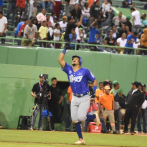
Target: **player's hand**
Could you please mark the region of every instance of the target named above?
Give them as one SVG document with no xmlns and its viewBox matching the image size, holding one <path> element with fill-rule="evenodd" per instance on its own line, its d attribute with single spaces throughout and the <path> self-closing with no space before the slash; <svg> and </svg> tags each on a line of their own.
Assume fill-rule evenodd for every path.
<svg viewBox="0 0 147 147">
<path fill-rule="evenodd" d="M 48 100 L 51 100 L 51 97 L 49 97 Z"/>
<path fill-rule="evenodd" d="M 56 103 L 61 104 L 62 101 L 60 100 Z"/>
</svg>

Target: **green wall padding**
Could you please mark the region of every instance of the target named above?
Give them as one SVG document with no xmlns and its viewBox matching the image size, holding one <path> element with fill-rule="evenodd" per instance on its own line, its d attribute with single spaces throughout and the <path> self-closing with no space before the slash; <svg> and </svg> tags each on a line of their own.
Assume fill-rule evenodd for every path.
<svg viewBox="0 0 147 147">
<path fill-rule="evenodd" d="M 2 64 L 6 64 L 7 60 L 8 48 L 4 46 L 1 46 L 0 49 L 0 63 Z"/>
<path fill-rule="evenodd" d="M 34 66 L 35 65 L 36 57 L 36 49 L 26 48 L 28 49 L 14 48 L 9 48 L 8 57 L 8 64 L 13 64 L 26 65 L 30 65 Z"/>
</svg>

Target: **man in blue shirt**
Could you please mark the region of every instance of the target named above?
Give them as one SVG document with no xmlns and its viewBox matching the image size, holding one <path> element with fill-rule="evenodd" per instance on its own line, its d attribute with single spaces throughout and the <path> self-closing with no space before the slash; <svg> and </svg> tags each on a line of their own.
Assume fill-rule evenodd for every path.
<svg viewBox="0 0 147 147">
<path fill-rule="evenodd" d="M 97 28 L 98 28 L 98 26 L 97 19 L 94 19 L 96 20 L 92 23 L 90 27 L 90 31 L 88 43 L 91 44 L 96 44 L 96 35 L 99 34 L 100 34 L 100 33 Z M 96 50 L 96 47 L 95 46 L 91 46 L 90 49 L 92 50 Z"/>
<path fill-rule="evenodd" d="M 90 96 L 89 92 L 88 81 L 91 81 L 93 84 L 93 90 L 96 91 L 97 85 L 97 81 L 95 77 L 88 69 L 84 68 L 81 67 L 82 62 L 82 58 L 81 57 L 76 55 L 72 57 L 72 67 L 63 60 L 66 52 L 66 49 L 64 49 L 60 54 L 58 58 L 58 60 L 64 72 L 67 74 L 69 81 L 73 94 L 71 104 L 71 116 L 72 120 L 75 125 L 76 131 L 78 135 L 79 139 L 75 144 L 85 144 L 85 142 L 83 139 L 80 123 L 83 122 L 85 122 L 88 109 L 90 105 Z M 94 113 L 95 115 L 95 119 L 96 125 L 99 125 L 98 114 L 99 113 Z"/>
<path fill-rule="evenodd" d="M 137 33 L 135 32 L 127 36 L 127 41 L 125 47 L 129 47 L 128 48 L 128 49 L 125 49 L 124 54 L 128 54 L 126 53 L 131 54 L 133 54 L 134 53 L 134 49 L 130 49 L 129 48 L 133 48 L 133 43 L 135 42 L 136 43 L 140 43 L 135 41 L 137 40 Z"/>
</svg>

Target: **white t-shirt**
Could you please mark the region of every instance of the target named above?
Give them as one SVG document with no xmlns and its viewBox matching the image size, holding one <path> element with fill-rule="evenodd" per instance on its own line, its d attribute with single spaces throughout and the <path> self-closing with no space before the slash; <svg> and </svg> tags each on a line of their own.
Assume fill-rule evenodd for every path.
<svg viewBox="0 0 147 147">
<path fill-rule="evenodd" d="M 143 103 L 141 108 L 144 109 L 146 109 L 147 107 L 147 100 L 145 100 L 144 103 Z"/>
<path fill-rule="evenodd" d="M 66 30 L 67 22 L 63 23 L 63 21 L 60 21 L 59 23 L 62 30 L 63 31 L 65 31 Z"/>
<path fill-rule="evenodd" d="M 60 39 L 60 35 L 54 35 L 54 41 L 59 41 Z M 56 30 L 55 28 L 54 33 L 60 34 L 61 33 L 59 28 L 59 31 L 57 28 Z"/>
<path fill-rule="evenodd" d="M 140 45 L 139 39 L 137 37 L 136 42 L 139 42 L 139 43 L 136 44 L 134 41 L 133 45 L 133 48 L 138 48 L 139 44 Z"/>
<path fill-rule="evenodd" d="M 121 44 L 118 46 L 122 47 L 125 47 L 127 40 L 127 39 L 122 40 L 122 37 L 117 39 L 117 43 Z"/>
<path fill-rule="evenodd" d="M 140 12 L 136 10 L 137 11 L 132 12 L 132 18 L 134 16 L 135 17 L 134 24 L 135 25 L 141 25 L 140 18 Z"/>
<path fill-rule="evenodd" d="M 7 24 L 7 18 L 3 16 L 0 20 L 0 32 L 3 32 L 5 27 L 5 24 Z"/>
</svg>

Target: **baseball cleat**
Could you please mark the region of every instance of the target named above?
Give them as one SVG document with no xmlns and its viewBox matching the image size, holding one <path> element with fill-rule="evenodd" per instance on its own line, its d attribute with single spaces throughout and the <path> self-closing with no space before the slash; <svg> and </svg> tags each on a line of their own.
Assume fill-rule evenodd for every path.
<svg viewBox="0 0 147 147">
<path fill-rule="evenodd" d="M 97 112 L 92 113 L 97 117 L 94 119 L 94 121 L 96 124 L 97 125 L 101 124 L 100 123 L 100 120 Z"/>
<path fill-rule="evenodd" d="M 75 143 L 75 144 L 80 145 L 84 145 L 85 143 L 85 141 L 84 140 L 80 140 L 76 142 Z"/>
</svg>

